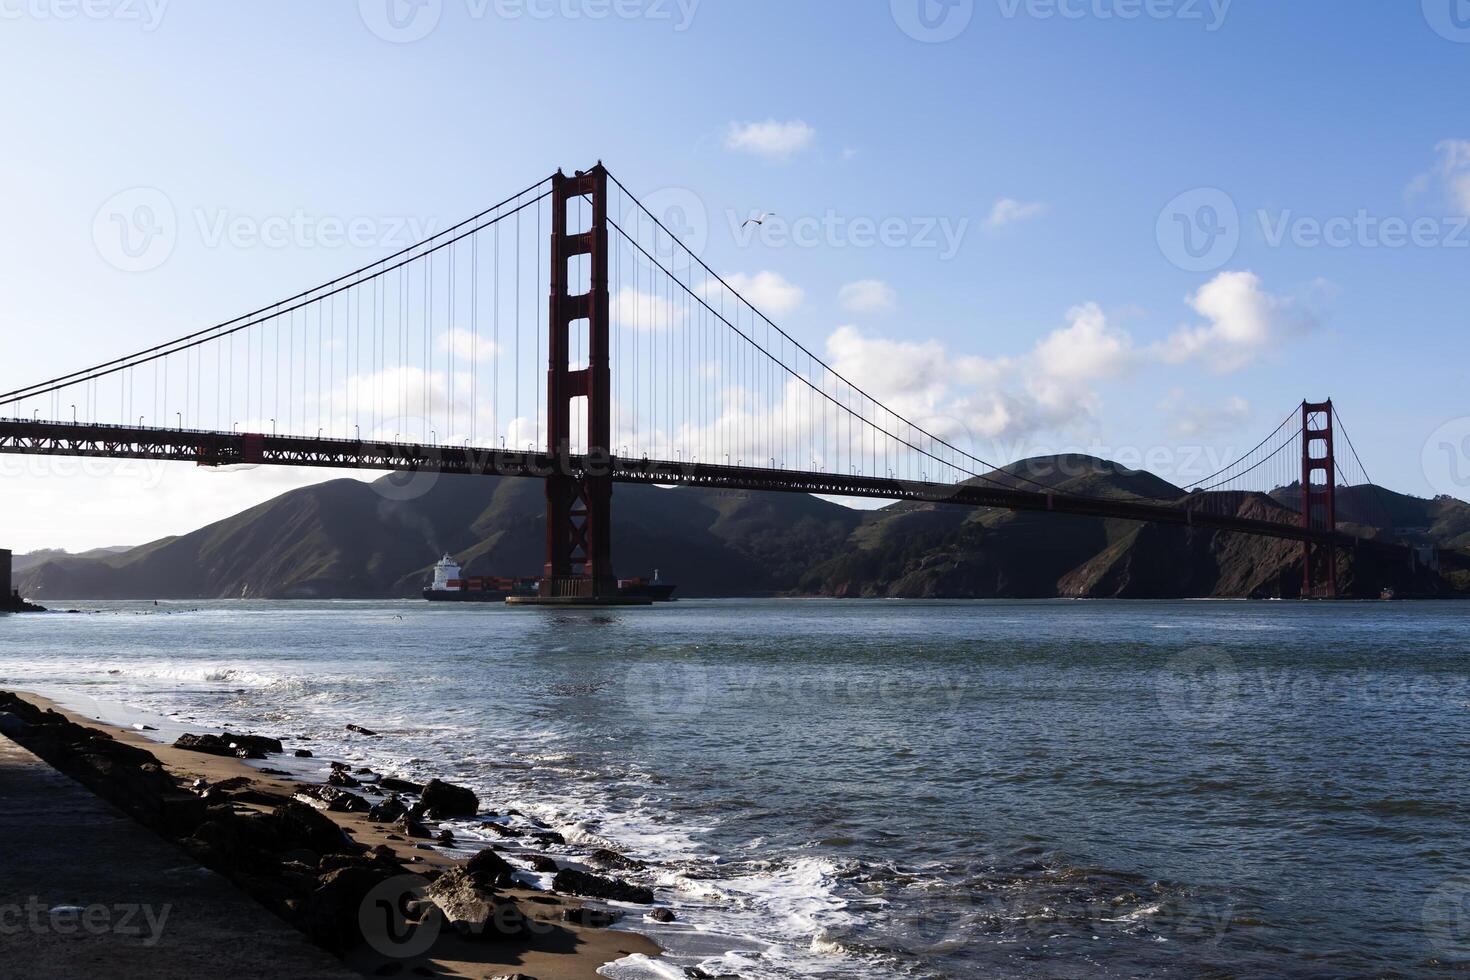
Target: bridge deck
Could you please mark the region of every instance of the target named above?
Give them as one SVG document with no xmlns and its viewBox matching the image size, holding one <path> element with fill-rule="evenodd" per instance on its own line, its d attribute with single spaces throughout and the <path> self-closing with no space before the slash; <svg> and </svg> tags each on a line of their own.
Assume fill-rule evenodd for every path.
<svg viewBox="0 0 1470 980">
<path fill-rule="evenodd" d="M 1237 532 L 1256 536 L 1368 550 L 1395 557 L 1408 557 L 1412 548 L 1293 524 L 1210 513 L 1200 508 L 1198 495 L 1186 496 L 1173 503 L 1101 498 L 1018 489 L 978 482 L 950 484 L 869 476 L 691 462 L 573 456 L 563 458 L 529 451 L 245 433 L 0 419 L 0 453 L 180 461 L 206 466 L 269 465 L 543 478 L 556 474 L 610 474 L 615 482 L 667 486 L 688 486 L 926 502 L 1095 517 Z M 1470 567 L 1470 556 L 1445 551 L 1439 557 L 1459 567 Z"/>
</svg>

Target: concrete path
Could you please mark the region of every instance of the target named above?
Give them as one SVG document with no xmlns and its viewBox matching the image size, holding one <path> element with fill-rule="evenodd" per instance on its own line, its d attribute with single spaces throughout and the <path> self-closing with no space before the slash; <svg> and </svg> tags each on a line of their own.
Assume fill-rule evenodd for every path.
<svg viewBox="0 0 1470 980">
<path fill-rule="evenodd" d="M 0 965 L 0 975 L 37 980 L 245 980 L 346 980 L 359 977 L 226 881 L 12 741 L 0 735 Z"/>
</svg>

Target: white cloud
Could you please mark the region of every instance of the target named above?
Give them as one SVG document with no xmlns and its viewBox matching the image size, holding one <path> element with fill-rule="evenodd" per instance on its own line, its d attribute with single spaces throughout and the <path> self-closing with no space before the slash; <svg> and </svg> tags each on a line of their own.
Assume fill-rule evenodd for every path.
<svg viewBox="0 0 1470 980">
<path fill-rule="evenodd" d="M 1039 202 L 1024 202 L 1010 198 L 1001 198 L 995 203 L 987 220 L 988 225 L 994 229 L 1015 222 L 1037 217 L 1046 210 L 1046 204 Z"/>
<path fill-rule="evenodd" d="M 731 150 L 750 153 L 770 159 L 783 160 L 814 146 L 816 131 L 803 121 L 795 120 L 784 122 L 771 119 L 763 122 L 730 123 L 726 137 L 726 147 Z"/>
<path fill-rule="evenodd" d="M 1192 398 L 1181 388 L 1174 388 L 1158 407 L 1171 418 L 1171 427 L 1177 435 L 1188 437 L 1207 436 L 1229 431 L 1249 421 L 1252 417 L 1252 407 L 1244 397 L 1238 395 L 1230 396 L 1221 404 L 1202 403 Z"/>
<path fill-rule="evenodd" d="M 1470 140 L 1448 139 L 1436 145 L 1437 161 L 1430 171 L 1415 179 L 1410 188 L 1411 194 L 1434 190 L 1442 197 L 1447 205 L 1464 215 L 1470 215 Z"/>
<path fill-rule="evenodd" d="M 897 294 L 891 286 L 880 280 L 863 280 L 847 284 L 839 291 L 839 303 L 844 310 L 851 313 L 880 313 L 893 311 L 897 306 Z"/>
<path fill-rule="evenodd" d="M 686 312 L 682 303 L 676 301 L 672 302 L 668 296 L 658 295 L 631 287 L 623 287 L 610 297 L 610 310 L 612 322 L 617 326 L 647 332 L 664 331 L 683 324 L 686 318 Z"/>
<path fill-rule="evenodd" d="M 789 314 L 799 307 L 804 298 L 804 291 L 774 271 L 762 271 L 752 276 L 740 273 L 727 276 L 726 280 L 734 291 L 740 294 L 763 314 L 774 316 Z M 721 288 L 716 282 L 712 288 L 717 291 Z"/>
<path fill-rule="evenodd" d="M 834 368 L 898 413 L 942 436 L 948 434 L 971 438 L 1012 438 L 1085 420 L 1093 416 L 1101 402 L 1092 384 L 1124 377 L 1138 361 L 1129 334 L 1109 326 L 1100 308 L 1088 303 L 1067 312 L 1068 325 L 1050 332 L 1026 355 L 993 359 L 959 354 L 937 341 L 897 341 L 864 335 L 852 326 L 840 327 L 826 343 Z"/>
<path fill-rule="evenodd" d="M 478 337 L 469 331 L 459 327 L 437 337 L 436 344 L 440 352 L 452 352 L 456 358 L 483 362 L 492 360 L 499 354 L 499 348 L 494 342 L 486 338 Z"/>
<path fill-rule="evenodd" d="M 1034 356 L 1038 370 L 1047 377 L 1063 381 L 1084 381 L 1121 377 L 1134 363 L 1133 339 L 1124 331 L 1109 327 L 1103 312 L 1094 302 L 1072 308 L 1067 315 L 1069 326 L 1054 331 L 1036 345 Z"/>
<path fill-rule="evenodd" d="M 1158 356 L 1169 364 L 1198 360 L 1214 373 L 1230 373 L 1250 365 L 1286 340 L 1311 328 L 1313 320 L 1290 299 L 1265 292 L 1257 275 L 1247 271 L 1227 271 L 1219 274 L 1188 298 L 1189 305 L 1207 322 L 1178 329 L 1155 350 Z"/>
</svg>

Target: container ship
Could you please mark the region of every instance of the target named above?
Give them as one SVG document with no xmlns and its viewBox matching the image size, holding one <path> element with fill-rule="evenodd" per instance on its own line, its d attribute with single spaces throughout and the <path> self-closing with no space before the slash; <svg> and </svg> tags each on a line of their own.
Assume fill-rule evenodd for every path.
<svg viewBox="0 0 1470 980">
<path fill-rule="evenodd" d="M 435 565 L 432 585 L 422 591 L 423 599 L 434 602 L 468 602 L 489 603 L 504 602 L 509 596 L 536 596 L 540 582 L 535 578 L 465 577 L 459 563 L 447 554 Z M 676 586 L 662 581 L 657 569 L 652 579 L 639 578 L 619 580 L 619 592 L 624 595 L 645 597 L 657 602 L 673 602 Z"/>
</svg>

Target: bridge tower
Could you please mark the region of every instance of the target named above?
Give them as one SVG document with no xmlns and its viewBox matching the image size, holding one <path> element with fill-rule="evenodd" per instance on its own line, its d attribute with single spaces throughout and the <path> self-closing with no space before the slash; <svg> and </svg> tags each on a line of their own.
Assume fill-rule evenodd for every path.
<svg viewBox="0 0 1470 980">
<path fill-rule="evenodd" d="M 1331 399 L 1323 403 L 1302 402 L 1302 417 L 1301 523 L 1305 529 L 1336 532 L 1335 503 L 1336 468 L 1333 435 L 1334 414 Z M 1332 545 L 1303 542 L 1303 597 L 1335 598 L 1337 594 L 1336 563 L 1335 549 Z"/>
<path fill-rule="evenodd" d="M 608 174 L 600 163 L 594 169 L 568 177 L 559 171 L 552 179 L 552 228 L 550 241 L 549 356 L 547 391 L 548 451 L 554 462 L 554 473 L 546 482 L 546 558 L 537 603 L 610 603 L 619 600 L 610 547 L 611 477 L 611 381 L 609 357 L 609 293 Z M 572 459 L 572 416 L 578 399 L 585 399 L 587 444 L 585 457 L 579 461 Z M 579 198 L 590 203 L 591 220 L 587 227 L 568 231 L 569 205 Z M 586 330 L 588 362 L 579 368 L 571 365 L 571 330 Z M 589 291 L 573 294 L 569 265 L 586 255 Z"/>
</svg>

